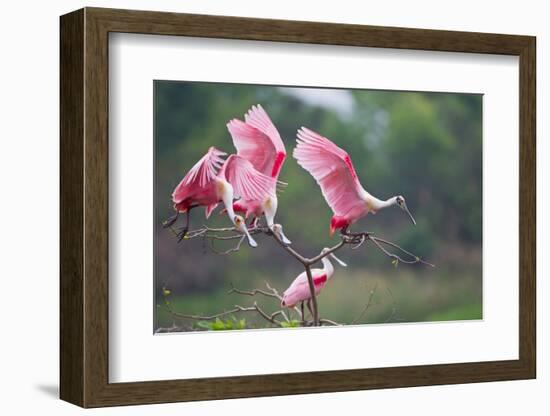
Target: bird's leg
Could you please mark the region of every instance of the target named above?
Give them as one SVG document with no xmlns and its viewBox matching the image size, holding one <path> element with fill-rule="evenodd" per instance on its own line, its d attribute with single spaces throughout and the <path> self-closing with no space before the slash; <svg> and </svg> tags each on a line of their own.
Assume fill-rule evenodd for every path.
<svg viewBox="0 0 550 416">
<path fill-rule="evenodd" d="M 312 317 L 314 318 L 315 315 L 314 314 L 312 310 L 311 299 L 308 299 L 307 304 L 306 304 L 309 311 Z"/>
<path fill-rule="evenodd" d="M 256 228 L 257 224 L 259 220 L 259 218 L 255 216 L 254 218 L 253 216 L 253 218 L 249 224 L 248 228 L 251 229 Z"/>
<path fill-rule="evenodd" d="M 167 228 L 171 226 L 175 223 L 178 218 L 179 214 L 179 211 L 176 211 L 176 214 L 170 217 L 162 223 L 163 228 Z"/>
<path fill-rule="evenodd" d="M 189 208 L 186 212 L 186 223 L 184 227 L 179 231 L 177 235 L 178 239 L 178 243 L 182 241 L 184 239 L 188 232 L 189 228 L 190 216 L 190 212 L 192 208 Z"/>
<path fill-rule="evenodd" d="M 304 305 L 304 303 L 302 300 L 301 305 L 301 318 L 302 322 L 305 322 Z"/>
</svg>

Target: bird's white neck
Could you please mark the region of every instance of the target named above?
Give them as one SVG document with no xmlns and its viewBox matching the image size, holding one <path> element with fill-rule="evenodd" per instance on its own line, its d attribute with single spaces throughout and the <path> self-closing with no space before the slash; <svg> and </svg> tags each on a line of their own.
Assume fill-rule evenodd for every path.
<svg viewBox="0 0 550 416">
<path fill-rule="evenodd" d="M 321 260 L 323 264 L 323 269 L 327 276 L 327 280 L 328 279 L 332 276 L 334 272 L 334 268 L 331 262 L 328 258 L 328 256 L 324 256 Z"/>
<path fill-rule="evenodd" d="M 278 202 L 276 196 L 270 196 L 266 198 L 262 204 L 262 206 L 268 227 L 272 228 L 274 224 L 274 219 L 277 209 Z"/>
<path fill-rule="evenodd" d="M 227 214 L 229 218 L 234 225 L 235 222 L 235 213 L 233 207 L 233 189 L 231 185 L 226 181 L 220 178 L 217 183 L 219 195 L 226 209 Z"/>
<path fill-rule="evenodd" d="M 369 194 L 368 195 L 366 199 L 367 199 L 367 201 L 372 208 L 377 211 L 381 209 L 396 205 L 397 201 L 396 203 L 397 197 L 395 196 L 390 198 L 386 200 L 381 200 Z"/>
</svg>

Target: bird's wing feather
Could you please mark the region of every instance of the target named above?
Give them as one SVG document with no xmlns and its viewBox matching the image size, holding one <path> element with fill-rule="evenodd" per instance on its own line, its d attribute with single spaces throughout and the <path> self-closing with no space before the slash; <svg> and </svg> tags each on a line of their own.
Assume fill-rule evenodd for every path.
<svg viewBox="0 0 550 416">
<path fill-rule="evenodd" d="M 225 175 L 227 180 L 233 187 L 235 198 L 242 198 L 245 200 L 261 200 L 269 195 L 273 196 L 275 185 L 275 179 L 263 174 L 255 169 L 251 162 L 244 158 L 237 155 L 232 155 L 225 161 Z"/>
<path fill-rule="evenodd" d="M 286 155 L 285 147 L 278 131 L 265 111 L 260 105 L 252 107 L 245 116 L 245 122 L 235 119 L 230 121 L 227 126 L 239 155 L 250 161 L 257 170 L 265 174 L 274 178 L 278 177 L 280 171 Z"/>
<path fill-rule="evenodd" d="M 269 116 L 260 104 L 252 107 L 245 116 L 246 123 L 251 125 L 259 130 L 263 133 L 270 139 L 271 143 L 275 150 L 275 157 L 272 169 L 271 176 L 277 178 L 280 172 L 281 168 L 286 156 L 286 149 L 279 133 Z"/>
<path fill-rule="evenodd" d="M 306 272 L 302 272 L 283 293 L 283 300 L 288 305 L 294 305 L 299 302 L 309 299 L 311 297 L 311 293 L 309 289 L 309 285 Z M 312 275 L 316 293 L 320 293 L 319 292 L 327 281 L 327 276 L 322 269 L 312 269 Z"/>
<path fill-rule="evenodd" d="M 309 285 L 307 276 L 306 272 L 302 272 L 300 275 L 299 274 L 284 293 L 286 293 L 290 291 L 295 290 L 300 287 L 307 287 L 309 291 Z M 325 275 L 324 270 L 320 269 L 312 269 L 312 275 L 315 287 L 320 284 L 326 282 L 327 278 L 326 273 Z"/>
<path fill-rule="evenodd" d="M 314 277 L 313 276 L 313 281 L 315 286 L 318 286 L 323 284 L 327 282 L 328 278 L 327 274 L 325 273 L 322 274 Z"/>
<path fill-rule="evenodd" d="M 214 147 L 210 147 L 208 151 L 189 171 L 176 187 L 172 194 L 172 198 L 175 203 L 180 202 L 185 196 L 190 187 L 205 187 L 209 182 L 213 180 L 224 162 L 223 156 L 227 154 L 219 150 Z"/>
<path fill-rule="evenodd" d="M 293 155 L 300 165 L 310 173 L 318 183 L 327 202 L 336 215 L 342 216 L 349 212 L 355 205 L 364 203 L 361 196 L 364 191 L 359 181 L 349 155 L 330 140 L 309 129 L 302 127 L 298 132 L 297 146 L 294 150 Z"/>
</svg>

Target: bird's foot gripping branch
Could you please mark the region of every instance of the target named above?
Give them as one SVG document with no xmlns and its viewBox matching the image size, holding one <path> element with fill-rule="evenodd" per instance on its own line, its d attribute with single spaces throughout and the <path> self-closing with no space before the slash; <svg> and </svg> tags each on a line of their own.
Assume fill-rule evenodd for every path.
<svg viewBox="0 0 550 416">
<path fill-rule="evenodd" d="M 356 250 L 369 244 L 391 259 L 393 265 L 396 266 L 400 263 L 409 264 L 422 264 L 431 267 L 435 266 L 395 243 L 376 236 L 370 232 L 351 232 L 342 229 L 339 242 L 333 246 L 325 248 L 318 254 L 312 257 L 306 257 L 284 242 L 277 231 L 277 227 L 266 227 L 258 224 L 247 230 L 250 235 L 263 234 L 270 237 L 287 253 L 304 267 L 304 272 L 296 278 L 292 284 L 282 295 L 266 281 L 266 289 L 243 290 L 233 287 L 227 293 L 248 296 L 259 296 L 277 301 L 281 308 L 272 313 L 266 312 L 256 301 L 250 306 L 235 305 L 232 309 L 208 316 L 181 313 L 173 309 L 168 299 L 170 292 L 164 288 L 165 302 L 161 306 L 173 317 L 179 319 L 183 322 L 196 321 L 199 327 L 206 329 L 245 329 L 245 318 L 239 320 L 235 318 L 236 313 L 255 314 L 266 320 L 269 326 L 278 327 L 341 325 L 333 320 L 321 317 L 317 300 L 317 295 L 333 272 L 330 256 L 343 266 L 347 266 L 334 256 L 336 252 L 347 246 L 352 250 Z M 206 226 L 187 232 L 185 239 L 203 239 L 210 249 L 218 255 L 229 255 L 240 250 L 247 236 L 237 231 L 235 227 L 213 228 Z M 372 298 L 377 286 L 371 291 L 361 312 L 361 317 L 372 304 Z M 174 326 L 170 328 L 160 328 L 157 332 L 181 331 L 185 326 Z M 215 245 L 223 242 L 227 243 L 235 242 L 229 248 L 221 249 Z M 312 266 L 321 261 L 325 267 L 321 269 L 313 269 Z M 177 239 L 181 230 L 169 227 Z M 304 310 L 304 305 L 308 308 L 309 314 Z M 356 323 L 357 318 L 351 323 Z"/>
</svg>

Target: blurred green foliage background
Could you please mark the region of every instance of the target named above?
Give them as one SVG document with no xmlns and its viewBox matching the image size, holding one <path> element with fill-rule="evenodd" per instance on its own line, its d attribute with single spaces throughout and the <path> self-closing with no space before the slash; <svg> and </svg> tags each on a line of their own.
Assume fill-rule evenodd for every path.
<svg viewBox="0 0 550 416">
<path fill-rule="evenodd" d="M 173 214 L 171 192 L 188 170 L 212 145 L 229 153 L 235 151 L 225 124 L 232 118 L 241 118 L 253 104 L 261 104 L 275 123 L 286 145 L 288 155 L 279 178 L 289 184 L 279 198 L 277 221 L 284 225 L 285 233 L 299 252 L 311 256 L 337 241 L 337 235 L 331 240 L 328 230 L 331 212 L 314 180 L 291 156 L 297 129 L 304 125 L 331 139 L 350 154 L 363 186 L 372 194 L 382 199 L 402 194 L 419 225 L 413 226 L 405 214 L 395 207 L 364 218 L 352 228 L 371 231 L 398 244 L 437 265 L 434 269 L 421 265 L 392 265 L 390 259 L 368 244 L 355 251 L 345 247 L 338 256 L 348 263 L 348 268 L 336 267 L 335 275 L 318 298 L 321 316 L 348 324 L 359 316 L 374 288 L 373 303 L 357 323 L 367 323 L 481 319 L 482 310 L 482 95 L 469 94 L 301 88 L 231 84 L 154 81 L 155 217 L 155 304 L 164 304 L 163 287 L 170 289 L 169 301 L 174 310 L 190 314 L 215 314 L 238 304 L 249 307 L 255 299 L 227 293 L 232 284 L 241 289 L 265 288 L 265 280 L 282 293 L 303 268 L 268 237 L 258 236 L 259 248 L 244 247 L 230 256 L 219 256 L 211 252 L 200 239 L 186 240 L 178 244 L 172 234 L 161 226 L 162 221 Z M 156 326 L 184 325 L 161 308 L 156 307 Z M 191 229 L 206 223 L 203 208 L 192 210 Z M 259 303 L 269 312 L 280 308 L 273 299 L 258 298 Z M 265 327 L 265 322 L 241 313 L 238 318 L 246 317 L 248 327 Z M 227 217 L 214 213 L 209 221 L 211 225 L 229 225 Z"/>
</svg>

